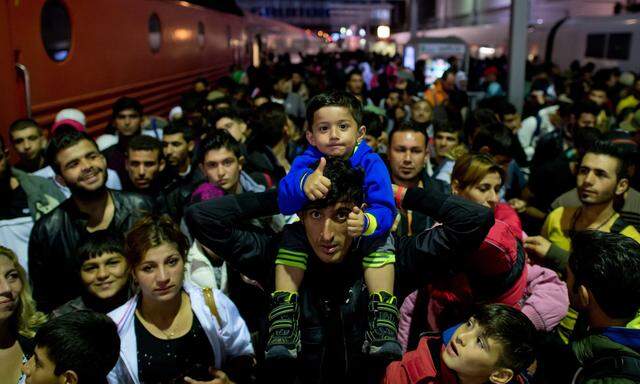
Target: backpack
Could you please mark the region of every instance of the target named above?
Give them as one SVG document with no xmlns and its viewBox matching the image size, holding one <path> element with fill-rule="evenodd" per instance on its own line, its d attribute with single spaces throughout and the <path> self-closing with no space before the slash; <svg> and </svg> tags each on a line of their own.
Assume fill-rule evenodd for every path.
<svg viewBox="0 0 640 384">
<path fill-rule="evenodd" d="M 640 357 L 636 355 L 620 355 L 616 356 L 606 356 L 589 362 L 582 368 L 578 371 L 574 377 L 573 383 L 578 384 L 584 383 L 589 380 L 610 378 L 625 379 L 635 382 L 640 382 Z"/>
</svg>

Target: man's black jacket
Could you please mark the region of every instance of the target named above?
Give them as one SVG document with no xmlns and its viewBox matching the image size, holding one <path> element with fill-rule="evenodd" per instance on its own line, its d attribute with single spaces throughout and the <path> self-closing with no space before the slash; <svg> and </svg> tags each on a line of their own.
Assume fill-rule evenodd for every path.
<svg viewBox="0 0 640 384">
<path fill-rule="evenodd" d="M 79 211 L 73 199 L 69 198 L 52 211 L 38 220 L 35 224 L 30 235 L 28 256 L 29 274 L 33 289 L 33 297 L 36 301 L 38 310 L 49 312 L 68 301 L 77 297 L 83 293 L 84 289 L 80 281 L 79 274 L 81 264 L 77 258 L 76 251 L 88 234 L 86 230 L 87 217 Z M 107 229 L 117 234 L 123 234 L 131 228 L 133 224 L 145 214 L 152 211 L 152 203 L 146 198 L 137 194 L 110 190 L 115 207 L 114 216 Z"/>
<path fill-rule="evenodd" d="M 310 268 L 300 289 L 302 354 L 298 366 L 286 371 L 295 371 L 303 383 L 379 381 L 380 377 L 371 377 L 371 373 L 379 370 L 380 364 L 371 363 L 361 351 L 367 324 L 368 291 L 364 283 L 361 261 L 347 256 L 343 263 L 316 268 L 321 273 L 311 273 Z M 477 249 L 494 222 L 492 213 L 489 209 L 457 197 L 445 195 L 427 185 L 426 189 L 415 188 L 407 191 L 403 204 L 404 208 L 424 213 L 443 223 L 412 237 L 400 237 L 396 239 L 395 292 L 400 302 L 410 292 L 428 283 L 434 275 L 448 272 L 456 267 L 463 255 Z M 185 218 L 191 234 L 202 244 L 219 255 L 226 255 L 228 263 L 247 276 L 258 281 L 267 289 L 273 288 L 274 263 L 279 245 L 280 236 L 245 228 L 239 228 L 238 223 L 252 217 L 272 215 L 278 212 L 277 190 L 258 194 L 248 193 L 225 197 L 193 205 L 185 211 Z"/>
</svg>

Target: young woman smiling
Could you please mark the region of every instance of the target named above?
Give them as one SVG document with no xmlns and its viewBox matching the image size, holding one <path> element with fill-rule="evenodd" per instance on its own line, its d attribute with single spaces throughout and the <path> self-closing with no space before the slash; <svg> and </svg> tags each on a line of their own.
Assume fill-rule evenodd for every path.
<svg viewBox="0 0 640 384">
<path fill-rule="evenodd" d="M 2 383 L 24 383 L 24 377 L 21 372 L 21 366 L 33 352 L 33 346 L 30 340 L 34 337 L 36 328 L 46 321 L 46 316 L 42 313 L 36 311 L 25 271 L 19 263 L 15 253 L 7 248 L 0 246 L 0 376 Z"/>
<path fill-rule="evenodd" d="M 223 294 L 217 290 L 207 292 L 184 281 L 184 264 L 189 245 L 187 239 L 168 216 L 147 216 L 136 223 L 127 235 L 125 243 L 125 255 L 132 268 L 132 274 L 139 287 L 139 293 L 108 315 L 116 322 L 121 340 L 120 359 L 109 376 L 109 383 L 169 383 L 178 382 L 195 383 L 215 381 L 225 383 L 231 378 L 237 381 L 240 374 L 245 377 L 251 375 L 253 364 L 253 351 L 248 330 L 235 305 Z M 229 373 L 229 378 L 225 372 L 231 369 L 239 374 Z"/>
</svg>

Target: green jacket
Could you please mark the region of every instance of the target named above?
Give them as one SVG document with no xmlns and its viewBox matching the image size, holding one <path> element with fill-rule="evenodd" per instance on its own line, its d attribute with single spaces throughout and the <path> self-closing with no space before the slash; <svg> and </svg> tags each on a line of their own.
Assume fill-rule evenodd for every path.
<svg viewBox="0 0 640 384">
<path fill-rule="evenodd" d="M 573 342 L 571 347 L 574 355 L 581 366 L 589 366 L 589 363 L 606 356 L 632 356 L 640 359 L 640 354 L 637 347 L 640 336 L 640 330 L 629 328 L 615 328 L 623 334 L 624 342 L 617 342 L 606 336 L 603 332 L 592 333 L 581 339 Z M 585 377 L 585 380 L 577 382 L 587 384 L 630 384 L 638 382 L 636 381 L 624 378 L 610 377 L 593 378 Z"/>
<path fill-rule="evenodd" d="M 12 166 L 12 174 L 18 181 L 20 185 L 26 193 L 29 209 L 34 222 L 43 215 L 51 211 L 59 205 L 59 203 L 67 199 L 64 195 L 52 180 L 27 173 Z"/>
</svg>

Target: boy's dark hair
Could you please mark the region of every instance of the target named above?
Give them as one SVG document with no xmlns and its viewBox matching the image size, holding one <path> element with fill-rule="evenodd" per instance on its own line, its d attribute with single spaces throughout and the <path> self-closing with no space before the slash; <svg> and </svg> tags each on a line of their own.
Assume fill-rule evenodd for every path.
<svg viewBox="0 0 640 384">
<path fill-rule="evenodd" d="M 99 149 L 92 137 L 87 134 L 89 133 L 78 131 L 72 127 L 68 126 L 62 126 L 57 129 L 55 133 L 50 139 L 45 152 L 45 159 L 47 164 L 51 166 L 55 173 L 59 175 L 60 171 L 59 165 L 57 164 L 56 157 L 59 152 L 84 140 L 89 141 L 99 152 Z"/>
<path fill-rule="evenodd" d="M 154 137 L 146 135 L 137 135 L 132 138 L 129 142 L 127 146 L 127 150 L 125 154 L 128 158 L 129 151 L 158 151 L 158 160 L 162 159 L 163 155 L 163 144 L 159 140 Z"/>
<path fill-rule="evenodd" d="M 201 96 L 194 91 L 186 93 L 181 96 L 180 105 L 184 113 L 199 111 L 203 111 L 204 109 L 205 102 Z"/>
<path fill-rule="evenodd" d="M 514 157 L 512 147 L 513 149 L 513 137 L 510 131 L 501 123 L 493 123 L 481 128 L 476 134 L 473 140 L 472 147 L 472 151 L 476 152 L 480 151 L 483 147 L 489 147 L 489 152 L 492 156 L 501 155 L 512 157 Z"/>
<path fill-rule="evenodd" d="M 10 139 L 12 139 L 11 133 L 22 130 L 28 128 L 34 127 L 37 128 L 38 132 L 41 132 L 41 129 L 36 121 L 32 119 L 27 118 L 21 119 L 20 119 L 13 121 L 9 127 Z"/>
<path fill-rule="evenodd" d="M 625 153 L 621 145 L 618 145 L 610 141 L 604 140 L 597 140 L 586 150 L 585 155 L 589 153 L 601 155 L 606 155 L 618 159 L 618 166 L 616 170 L 616 175 L 618 181 L 624 178 L 628 178 L 629 155 Z"/>
<path fill-rule="evenodd" d="M 606 93 L 608 91 L 608 87 L 603 83 L 599 82 L 595 82 L 597 83 L 592 84 L 589 90 L 589 94 L 592 91 L 596 90 L 597 91 L 601 91 Z"/>
<path fill-rule="evenodd" d="M 324 172 L 324 176 L 331 180 L 331 187 L 327 196 L 323 199 L 312 201 L 305 205 L 303 210 L 316 209 L 322 209 L 340 202 L 352 202 L 354 205 L 361 206 L 364 200 L 364 174 L 361 168 L 352 168 L 348 160 L 337 158 L 327 157 Z M 320 162 L 316 162 L 310 169 L 316 169 Z"/>
<path fill-rule="evenodd" d="M 366 128 L 366 134 L 374 137 L 379 139 L 384 129 L 383 123 L 379 115 L 369 111 L 363 111 L 363 118 L 362 123 Z"/>
<path fill-rule="evenodd" d="M 268 102 L 257 108 L 257 118 L 252 126 L 255 140 L 256 142 L 265 144 L 270 147 L 274 146 L 284 138 L 284 132 L 287 121 L 287 115 L 283 105 L 272 102 Z"/>
<path fill-rule="evenodd" d="M 355 96 L 343 91 L 335 91 L 328 93 L 324 93 L 317 95 L 310 100 L 307 106 L 306 117 L 308 125 L 308 130 L 312 130 L 313 121 L 315 112 L 324 107 L 333 106 L 343 107 L 347 108 L 354 119 L 358 127 L 362 126 L 363 116 L 363 109 L 362 104 Z"/>
<path fill-rule="evenodd" d="M 180 118 L 170 122 L 167 126 L 163 128 L 163 135 L 171 135 L 175 134 L 182 133 L 184 140 L 188 143 L 194 139 L 194 131 L 192 127 L 188 124 L 186 118 Z"/>
<path fill-rule="evenodd" d="M 609 233 L 593 230 L 579 231 L 573 235 L 571 243 L 573 248 L 569 259 L 569 267 L 574 276 L 573 291 L 577 292 L 579 286 L 583 285 L 589 288 L 603 312 L 612 319 L 630 319 L 634 317 L 638 308 L 640 308 L 640 270 L 640 244 L 631 238 L 618 233 Z"/>
<path fill-rule="evenodd" d="M 426 131 L 420 126 L 416 124 L 411 121 L 406 121 L 397 126 L 390 132 L 389 137 L 389 145 L 391 145 L 393 141 L 393 138 L 396 133 L 403 132 L 412 132 L 419 133 L 425 136 L 425 146 L 429 145 L 428 144 L 428 135 Z"/>
<path fill-rule="evenodd" d="M 242 155 L 242 153 L 239 142 L 225 130 L 212 130 L 199 144 L 197 159 L 197 164 L 203 164 L 206 155 L 209 151 L 224 148 L 234 153 L 234 155 L 239 159 Z"/>
<path fill-rule="evenodd" d="M 107 383 L 106 377 L 116 364 L 120 350 L 120 339 L 118 335 L 117 328 L 113 321 L 105 315 L 91 311 L 82 311 L 74 312 L 51 319 L 38 330 L 34 339 L 34 344 L 38 347 L 46 350 L 47 357 L 55 364 L 54 374 L 58 376 L 69 370 L 77 373 L 79 383 Z"/>
<path fill-rule="evenodd" d="M 513 370 L 515 376 L 528 368 L 534 361 L 536 351 L 536 339 L 537 335 L 535 327 L 529 319 L 520 311 L 512 307 L 502 304 L 491 304 L 480 307 L 472 316 L 478 323 L 487 338 L 493 339 L 499 342 L 502 348 L 502 352 L 497 363 L 497 368 L 507 368 Z"/>
<path fill-rule="evenodd" d="M 136 99 L 129 97 L 119 97 L 113 105 L 112 109 L 113 113 L 114 120 L 120 112 L 127 109 L 134 109 L 142 118 L 143 112 L 143 107 L 141 103 Z"/>
<path fill-rule="evenodd" d="M 76 251 L 79 263 L 83 263 L 86 261 L 100 256 L 107 253 L 117 253 L 124 256 L 124 239 L 121 234 L 117 234 L 108 230 L 101 230 L 89 234 L 81 245 Z"/>
</svg>

